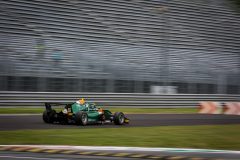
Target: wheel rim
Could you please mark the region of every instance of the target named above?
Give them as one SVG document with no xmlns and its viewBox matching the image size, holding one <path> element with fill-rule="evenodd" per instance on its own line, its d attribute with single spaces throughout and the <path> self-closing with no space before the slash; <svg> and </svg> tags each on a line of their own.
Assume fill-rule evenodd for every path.
<svg viewBox="0 0 240 160">
<path fill-rule="evenodd" d="M 86 123 L 87 119 L 87 117 L 84 113 L 82 116 L 82 122 L 85 123 Z"/>
<path fill-rule="evenodd" d="M 121 114 L 119 117 L 119 121 L 121 125 L 124 121 L 124 116 Z"/>
</svg>

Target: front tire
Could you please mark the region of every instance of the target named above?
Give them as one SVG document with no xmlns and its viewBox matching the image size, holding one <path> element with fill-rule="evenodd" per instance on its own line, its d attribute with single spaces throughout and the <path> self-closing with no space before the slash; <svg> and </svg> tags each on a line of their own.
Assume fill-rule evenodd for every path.
<svg viewBox="0 0 240 160">
<path fill-rule="evenodd" d="M 125 117 L 123 113 L 121 112 L 116 112 L 114 115 L 114 123 L 117 125 L 123 125 L 124 123 Z"/>
<path fill-rule="evenodd" d="M 43 113 L 43 121 L 46 123 L 53 123 L 55 119 L 56 111 L 54 110 L 49 110 L 51 111 L 45 110 Z"/>
<path fill-rule="evenodd" d="M 87 125 L 88 120 L 88 116 L 86 112 L 85 112 L 79 111 L 81 112 L 77 112 L 75 116 L 75 123 L 78 125 L 82 125 L 83 126 Z"/>
</svg>

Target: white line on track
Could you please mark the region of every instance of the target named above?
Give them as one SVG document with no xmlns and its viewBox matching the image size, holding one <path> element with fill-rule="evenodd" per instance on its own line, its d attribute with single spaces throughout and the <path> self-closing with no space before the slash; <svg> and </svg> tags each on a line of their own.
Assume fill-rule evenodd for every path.
<svg viewBox="0 0 240 160">
<path fill-rule="evenodd" d="M 7 156 L 0 156 L 0 158 L 8 158 L 21 159 L 27 159 L 40 160 L 68 160 L 66 159 L 62 159 L 50 158 L 46 158 L 32 157 L 23 157 L 11 156 L 5 155 Z"/>
</svg>

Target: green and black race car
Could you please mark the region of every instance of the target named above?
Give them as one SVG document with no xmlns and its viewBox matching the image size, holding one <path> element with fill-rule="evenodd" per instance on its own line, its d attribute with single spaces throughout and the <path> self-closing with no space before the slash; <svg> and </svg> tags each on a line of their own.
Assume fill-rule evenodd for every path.
<svg viewBox="0 0 240 160">
<path fill-rule="evenodd" d="M 97 124 L 110 123 L 114 122 L 114 124 L 119 125 L 127 124 L 129 123 L 129 119 L 121 112 L 117 112 L 113 115 L 111 111 L 103 109 L 98 107 L 93 103 L 88 103 L 83 100 L 85 99 L 80 99 L 82 100 L 77 101 L 74 103 L 70 104 L 66 104 L 63 110 L 58 113 L 57 114 L 56 110 L 52 109 L 52 105 L 49 103 L 45 103 L 46 110 L 43 113 L 43 121 L 46 123 L 50 123 L 71 124 L 82 125 L 84 126 L 88 124 Z"/>
</svg>

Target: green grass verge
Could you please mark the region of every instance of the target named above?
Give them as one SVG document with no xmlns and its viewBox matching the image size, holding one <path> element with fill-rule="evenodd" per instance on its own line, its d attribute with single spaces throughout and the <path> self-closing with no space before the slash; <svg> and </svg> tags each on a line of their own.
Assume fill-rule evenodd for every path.
<svg viewBox="0 0 240 160">
<path fill-rule="evenodd" d="M 161 113 L 193 113 L 197 113 L 197 108 L 174 108 L 170 109 L 166 108 L 106 108 L 113 112 L 120 111 L 126 113 Z M 22 114 L 26 113 L 33 114 L 42 113 L 44 109 L 44 107 L 42 108 L 27 108 L 22 107 L 18 108 L 1 108 L 0 110 L 0 114 Z M 59 111 L 60 109 L 58 108 L 57 110 Z"/>
<path fill-rule="evenodd" d="M 217 149 L 240 150 L 240 125 L 204 125 L 202 126 L 170 126 L 150 127 L 146 127 L 126 128 L 123 126 L 119 128 L 85 128 L 81 127 L 77 129 L 59 129 L 37 130 L 29 130 L 7 131 L 0 131 L 0 144 L 41 144 L 64 145 L 76 145 L 99 146 L 128 146 L 151 147 L 170 147 L 177 148 L 175 147 L 194 148 Z"/>
<path fill-rule="evenodd" d="M 23 114 L 27 113 L 34 114 L 42 113 L 44 109 L 45 108 L 26 108 L 20 107 L 18 108 L 1 108 L 0 110 L 0 114 Z"/>
</svg>

